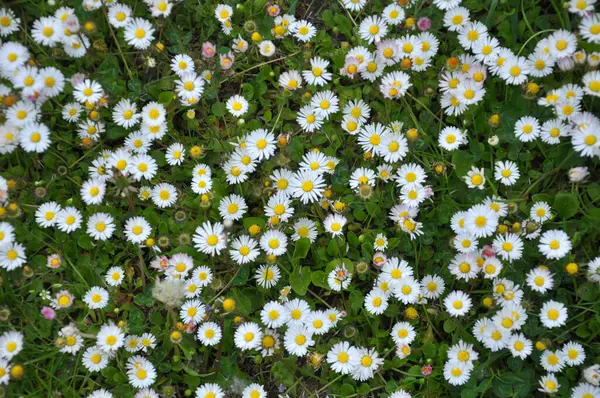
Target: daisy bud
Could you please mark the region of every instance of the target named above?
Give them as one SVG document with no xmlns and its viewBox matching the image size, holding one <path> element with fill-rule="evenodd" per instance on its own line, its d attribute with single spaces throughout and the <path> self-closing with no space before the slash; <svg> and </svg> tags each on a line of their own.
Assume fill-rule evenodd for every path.
<svg viewBox="0 0 600 398">
<path fill-rule="evenodd" d="M 537 341 L 535 344 L 536 349 L 539 351 L 541 351 L 546 350 L 547 346 L 541 341 Z"/>
<path fill-rule="evenodd" d="M 412 320 L 417 319 L 418 315 L 418 313 L 416 309 L 414 307 L 410 306 L 411 307 L 407 307 L 404 312 L 406 318 Z"/>
<path fill-rule="evenodd" d="M 356 264 L 356 269 L 357 273 L 362 274 L 368 272 L 369 266 L 366 262 L 360 262 Z"/>
<path fill-rule="evenodd" d="M 417 129 L 413 128 L 411 129 L 409 129 L 406 133 L 407 138 L 410 142 L 414 142 L 418 140 L 419 138 L 419 133 Z"/>
<path fill-rule="evenodd" d="M 579 268 L 578 264 L 574 263 L 568 263 L 565 267 L 566 272 L 571 275 L 574 275 L 578 273 Z"/>
<path fill-rule="evenodd" d="M 23 275 L 27 278 L 31 278 L 34 274 L 34 273 L 31 267 L 29 266 L 25 266 L 23 269 Z"/>
<path fill-rule="evenodd" d="M 351 326 L 347 326 L 344 330 L 343 333 L 345 338 L 351 338 L 357 333 L 357 329 L 355 327 Z"/>
<path fill-rule="evenodd" d="M 172 333 L 171 331 L 170 338 L 171 342 L 176 344 L 180 342 L 182 342 L 181 341 L 183 337 L 182 333 L 178 331 L 173 331 Z"/>
<path fill-rule="evenodd" d="M 518 222 L 514 222 L 511 228 L 511 232 L 515 233 L 519 233 L 520 232 L 522 228 L 521 229 L 521 224 Z"/>
<path fill-rule="evenodd" d="M 456 70 L 459 66 L 460 62 L 458 58 L 456 57 L 452 57 L 447 60 L 446 65 L 447 68 L 452 71 Z"/>
<path fill-rule="evenodd" d="M 10 373 L 12 378 L 17 379 L 18 379 L 22 378 L 24 374 L 24 370 L 23 366 L 19 364 L 16 364 L 12 366 Z"/>
<path fill-rule="evenodd" d="M 227 312 L 232 312 L 234 309 L 235 311 L 236 304 L 235 300 L 234 300 L 230 298 L 226 298 L 223 302 L 222 304 L 223 310 Z"/>
<path fill-rule="evenodd" d="M 10 316 L 11 313 L 10 310 L 6 307 L 0 309 L 0 321 L 2 321 L 4 322 L 8 320 Z"/>
<path fill-rule="evenodd" d="M 488 308 L 490 308 L 494 305 L 494 301 L 493 298 L 489 297 L 485 297 L 483 300 L 483 305 Z"/>
<path fill-rule="evenodd" d="M 262 40 L 262 36 L 257 32 L 253 32 L 251 36 L 252 41 L 256 42 L 260 42 Z"/>
<path fill-rule="evenodd" d="M 85 31 L 88 33 L 91 33 L 95 31 L 96 30 L 96 26 L 94 22 L 90 21 L 86 21 L 83 26 Z"/>
</svg>

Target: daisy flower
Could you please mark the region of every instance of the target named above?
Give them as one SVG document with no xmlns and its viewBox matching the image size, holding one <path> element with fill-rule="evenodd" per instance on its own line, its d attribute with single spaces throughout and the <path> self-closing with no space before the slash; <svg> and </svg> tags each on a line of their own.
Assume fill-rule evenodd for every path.
<svg viewBox="0 0 600 398">
<path fill-rule="evenodd" d="M 306 326 L 300 325 L 292 325 L 286 331 L 284 337 L 284 346 L 287 352 L 293 355 L 301 357 L 306 355 L 308 353 L 308 349 L 316 343 L 312 338 L 313 334 Z"/>
<path fill-rule="evenodd" d="M 326 70 L 330 62 L 320 57 L 315 57 L 310 59 L 311 69 L 309 70 L 302 71 L 302 75 L 305 81 L 306 80 L 308 84 L 318 86 L 322 86 L 332 79 L 332 74 Z"/>
<path fill-rule="evenodd" d="M 264 387 L 258 384 L 254 383 L 246 387 L 242 392 L 242 398 L 267 398 L 267 393 L 264 388 Z"/>
<path fill-rule="evenodd" d="M 3 7 L 0 11 L 0 36 L 5 37 L 19 30 L 19 26 L 21 19 L 15 16 L 12 10 Z"/>
<path fill-rule="evenodd" d="M 167 148 L 166 157 L 167 163 L 172 166 L 181 165 L 183 162 L 185 154 L 185 150 L 183 144 L 179 143 L 173 143 Z"/>
<path fill-rule="evenodd" d="M 256 270 L 255 277 L 258 285 L 264 288 L 268 289 L 274 286 L 278 283 L 281 274 L 279 268 L 275 265 L 262 265 Z"/>
<path fill-rule="evenodd" d="M 465 293 L 461 291 L 452 291 L 444 300 L 444 305 L 448 313 L 453 317 L 461 317 L 467 314 L 470 309 L 472 305 L 471 298 Z"/>
<path fill-rule="evenodd" d="M 278 217 L 280 221 L 284 222 L 288 221 L 290 217 L 294 214 L 294 209 L 291 205 L 291 200 L 288 195 L 284 192 L 281 191 L 270 197 L 268 201 L 266 206 L 264 206 L 264 212 L 267 217 Z"/>
<path fill-rule="evenodd" d="M 467 383 L 470 377 L 472 369 L 472 365 L 467 364 L 463 362 L 455 361 L 447 361 L 444 365 L 443 373 L 444 377 L 450 384 L 455 386 L 462 385 Z"/>
<path fill-rule="evenodd" d="M 125 274 L 122 268 L 117 266 L 116 266 L 109 268 L 105 276 L 105 282 L 110 286 L 115 287 L 120 286 L 124 278 Z"/>
<path fill-rule="evenodd" d="M 227 100 L 226 105 L 229 112 L 234 116 L 239 117 L 245 114 L 248 110 L 249 106 L 248 102 L 245 98 L 240 95 L 234 95 Z"/>
<path fill-rule="evenodd" d="M 287 236 L 283 233 L 277 230 L 268 230 L 261 236 L 260 243 L 261 248 L 269 255 L 279 256 L 287 252 Z"/>
<path fill-rule="evenodd" d="M 521 333 L 511 335 L 507 342 L 507 346 L 510 350 L 513 357 L 518 357 L 523 360 L 532 353 L 532 341 L 528 339 Z"/>
<path fill-rule="evenodd" d="M 261 343 L 262 337 L 262 332 L 260 328 L 256 323 L 250 322 L 246 322 L 238 327 L 235 332 L 234 337 L 234 342 L 236 347 L 244 351 L 255 349 L 259 347 Z"/>
<path fill-rule="evenodd" d="M 194 245 L 197 249 L 206 254 L 213 256 L 220 253 L 224 249 L 226 248 L 226 236 L 224 232 L 224 226 L 220 223 L 214 223 L 214 225 L 206 221 L 200 226 L 196 228 L 195 233 L 193 237 Z"/>
<path fill-rule="evenodd" d="M 566 322 L 568 317 L 567 313 L 567 309 L 564 304 L 551 300 L 543 304 L 542 308 L 540 310 L 540 320 L 545 327 L 550 328 L 558 327 L 563 326 Z"/>
<path fill-rule="evenodd" d="M 333 345 L 327 354 L 326 360 L 332 370 L 335 372 L 343 375 L 350 374 L 353 368 L 350 359 L 357 353 L 353 347 L 351 347 L 349 343 L 345 341 L 341 341 Z"/>
<path fill-rule="evenodd" d="M 543 255 L 550 259 L 560 259 L 567 255 L 571 251 L 572 245 L 568 235 L 564 232 L 560 230 L 550 230 L 545 232 L 544 232 L 540 238 L 538 248 Z"/>
<path fill-rule="evenodd" d="M 440 133 L 438 140 L 439 146 L 446 150 L 451 151 L 459 148 L 460 146 L 468 143 L 466 135 L 463 131 L 455 127 L 451 126 L 446 126 Z"/>
<path fill-rule="evenodd" d="M 331 214 L 324 220 L 323 225 L 326 231 L 332 234 L 333 237 L 343 235 L 343 228 L 347 221 L 345 217 L 339 214 Z"/>
<path fill-rule="evenodd" d="M 552 289 L 554 285 L 554 281 L 553 276 L 550 272 L 546 267 L 536 267 L 530 271 L 527 275 L 526 281 L 528 286 L 533 290 L 542 294 L 544 294 L 548 291 Z"/>
<path fill-rule="evenodd" d="M 132 18 L 126 25 L 124 29 L 124 38 L 127 43 L 137 49 L 144 50 L 149 47 L 154 39 L 154 34 L 155 30 L 152 24 L 144 18 Z"/>
<path fill-rule="evenodd" d="M 310 105 L 312 106 L 316 113 L 316 114 L 325 119 L 328 119 L 330 115 L 337 113 L 339 110 L 339 100 L 337 96 L 331 91 L 323 91 L 315 94 L 311 99 Z"/>
<path fill-rule="evenodd" d="M 276 329 L 284 325 L 290 318 L 290 313 L 286 307 L 279 303 L 275 301 L 270 302 L 266 303 L 260 313 L 261 320 L 264 325 L 270 328 Z"/>
<path fill-rule="evenodd" d="M 317 31 L 313 24 L 305 20 L 298 20 L 290 25 L 290 30 L 299 41 L 303 42 L 307 42 L 311 40 L 316 35 Z"/>
<path fill-rule="evenodd" d="M 82 300 L 87 304 L 90 309 L 101 309 L 105 307 L 108 303 L 109 296 L 108 291 L 100 287 L 94 286 L 85 294 Z"/>
<path fill-rule="evenodd" d="M 0 267 L 10 271 L 23 266 L 27 260 L 26 258 L 24 246 L 16 242 L 9 242 L 11 243 L 6 243 L 0 246 Z"/>
<path fill-rule="evenodd" d="M 294 174 L 289 182 L 289 186 L 291 195 L 299 199 L 304 204 L 315 202 L 321 198 L 324 191 L 325 183 L 322 175 L 314 171 L 300 171 Z"/>
<path fill-rule="evenodd" d="M 508 186 L 514 185 L 520 176 L 520 173 L 517 166 L 514 162 L 508 160 L 506 161 L 502 161 L 496 162 L 495 167 L 495 179 L 501 183 Z"/>
<path fill-rule="evenodd" d="M 396 345 L 404 344 L 409 345 L 413 342 L 416 337 L 416 333 L 414 327 L 407 322 L 397 322 L 393 327 L 390 333 L 390 335 Z"/>
<path fill-rule="evenodd" d="M 483 191 L 485 184 L 485 176 L 483 168 L 479 169 L 474 166 L 471 166 L 471 170 L 463 178 L 469 188 L 477 188 Z"/>
<path fill-rule="evenodd" d="M 420 291 L 423 296 L 428 299 L 435 299 L 439 297 L 444 292 L 445 288 L 445 283 L 443 279 L 437 275 L 425 275 L 421 281 L 421 287 Z"/>
<path fill-rule="evenodd" d="M 83 354 L 82 359 L 83 366 L 90 372 L 97 372 L 105 368 L 108 364 L 110 358 L 109 354 L 98 346 L 93 346 L 86 349 Z"/>
<path fill-rule="evenodd" d="M 103 90 L 100 84 L 98 82 L 88 79 L 86 79 L 76 84 L 73 88 L 73 94 L 76 100 L 82 103 L 88 102 L 94 104 L 101 98 L 103 94 Z"/>
<path fill-rule="evenodd" d="M 193 299 L 185 302 L 182 306 L 179 314 L 181 319 L 183 323 L 188 324 L 198 324 L 203 318 L 206 313 L 206 308 L 198 299 Z"/>
<path fill-rule="evenodd" d="M 247 206 L 244 198 L 241 196 L 235 194 L 231 194 L 223 198 L 220 202 L 219 206 L 219 210 L 221 217 L 225 220 L 238 220 L 243 217 L 247 209 Z"/>
<path fill-rule="evenodd" d="M 124 227 L 124 233 L 127 239 L 131 242 L 135 244 L 139 244 L 145 241 L 149 237 L 152 232 L 152 228 L 148 222 L 144 218 L 139 216 L 135 216 L 128 219 Z"/>
<path fill-rule="evenodd" d="M 351 374 L 354 379 L 360 381 L 364 381 L 373 377 L 376 370 L 383 364 L 384 360 L 380 357 L 375 349 L 364 348 L 360 347 L 355 349 L 356 351 L 350 358 L 350 362 L 353 367 Z"/>
<path fill-rule="evenodd" d="M 387 35 L 388 30 L 388 26 L 386 21 L 379 16 L 375 15 L 371 15 L 363 19 L 359 27 L 359 34 L 361 38 L 365 40 L 369 43 L 378 42 Z"/>
<path fill-rule="evenodd" d="M 72 206 L 68 206 L 61 210 L 55 215 L 56 219 L 56 224 L 59 230 L 68 233 L 72 232 L 76 230 L 81 226 L 82 220 L 82 216 L 79 210 Z M 46 216 L 48 215 L 46 212 Z"/>
<path fill-rule="evenodd" d="M 584 362 L 586 357 L 584 349 L 582 345 L 576 342 L 571 341 L 565 344 L 561 350 L 563 355 L 562 355 L 565 362 L 568 366 L 579 366 Z"/>
<path fill-rule="evenodd" d="M 295 223 L 293 227 L 294 233 L 291 238 L 294 242 L 302 238 L 307 238 L 312 244 L 316 239 L 317 235 L 317 230 L 315 222 L 307 218 L 299 218 Z"/>
<path fill-rule="evenodd" d="M 224 398 L 225 394 L 221 387 L 218 384 L 212 383 L 201 384 L 195 391 L 197 398 Z"/>
<path fill-rule="evenodd" d="M 113 27 L 118 28 L 124 28 L 130 21 L 133 14 L 132 9 L 128 5 L 122 4 L 114 4 L 108 8 L 108 16 L 109 22 Z"/>
<path fill-rule="evenodd" d="M 124 345 L 124 340 L 125 336 L 119 327 L 113 324 L 105 324 L 101 326 L 101 327 L 96 337 L 96 343 L 99 348 L 107 352 L 112 352 L 117 350 Z"/>
<path fill-rule="evenodd" d="M 22 350 L 23 346 L 23 334 L 19 332 L 15 331 L 5 331 L 0 337 L 0 358 L 10 360 L 18 354 Z"/>
</svg>

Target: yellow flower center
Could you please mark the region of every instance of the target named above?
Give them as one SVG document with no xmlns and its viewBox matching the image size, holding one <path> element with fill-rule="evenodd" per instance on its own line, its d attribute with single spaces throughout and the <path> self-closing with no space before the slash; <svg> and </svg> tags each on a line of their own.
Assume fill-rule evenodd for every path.
<svg viewBox="0 0 600 398">
<path fill-rule="evenodd" d="M 218 242 L 219 240 L 217 236 L 215 235 L 210 235 L 209 237 L 208 235 L 207 241 L 208 245 L 213 246 L 215 246 Z"/>
</svg>

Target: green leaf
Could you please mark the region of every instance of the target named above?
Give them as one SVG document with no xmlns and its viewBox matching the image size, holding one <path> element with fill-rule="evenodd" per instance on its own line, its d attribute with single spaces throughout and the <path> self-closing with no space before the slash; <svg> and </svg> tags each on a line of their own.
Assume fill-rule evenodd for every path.
<svg viewBox="0 0 600 398">
<path fill-rule="evenodd" d="M 302 296 L 306 294 L 309 286 L 311 282 L 311 272 L 309 267 L 303 266 L 296 266 L 293 271 L 289 278 L 290 284 L 295 293 Z"/>
<path fill-rule="evenodd" d="M 155 300 L 153 296 L 152 295 L 152 288 L 149 284 L 143 293 L 137 294 L 135 297 L 134 302 L 139 305 L 141 306 L 145 306 L 150 307 L 154 304 Z"/>
<path fill-rule="evenodd" d="M 443 325 L 443 329 L 446 333 L 450 333 L 456 329 L 457 327 L 453 320 L 449 319 L 445 321 Z"/>
<path fill-rule="evenodd" d="M 167 106 L 168 105 L 172 102 L 174 95 L 175 95 L 173 91 L 167 91 L 165 92 L 161 92 L 158 97 L 158 102 L 163 105 Z"/>
<path fill-rule="evenodd" d="M 329 286 L 327 282 L 327 274 L 324 272 L 319 270 L 311 273 L 311 280 L 314 285 L 322 288 L 329 289 Z"/>
<path fill-rule="evenodd" d="M 560 193 L 555 196 L 554 202 L 552 208 L 563 218 L 568 218 L 574 216 L 577 212 L 579 208 L 579 202 L 577 196 L 573 194 L 569 193 Z"/>
<path fill-rule="evenodd" d="M 221 117 L 222 117 L 226 114 L 225 113 L 226 108 L 224 103 L 220 102 L 216 102 L 211 106 L 211 110 L 214 116 Z"/>
<path fill-rule="evenodd" d="M 300 238 L 295 244 L 294 252 L 293 254 L 293 258 L 297 260 L 306 258 L 307 254 L 310 249 L 310 240 L 307 238 Z"/>
<path fill-rule="evenodd" d="M 334 17 L 334 21 L 336 25 L 340 30 L 341 34 L 342 33 L 347 37 L 351 37 L 352 35 L 352 25 L 350 21 L 347 17 L 342 14 L 336 14 Z"/>
</svg>

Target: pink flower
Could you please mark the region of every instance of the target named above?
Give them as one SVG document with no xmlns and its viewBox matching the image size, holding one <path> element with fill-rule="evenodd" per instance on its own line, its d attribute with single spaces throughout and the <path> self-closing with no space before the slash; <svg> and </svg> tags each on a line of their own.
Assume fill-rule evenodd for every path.
<svg viewBox="0 0 600 398">
<path fill-rule="evenodd" d="M 373 262 L 375 266 L 379 267 L 383 267 L 387 262 L 387 256 L 382 252 L 376 252 L 373 256 Z"/>
<path fill-rule="evenodd" d="M 429 365 L 423 365 L 421 368 L 421 373 L 423 376 L 427 376 L 431 374 L 433 370 L 431 365 L 427 364 Z"/>
<path fill-rule="evenodd" d="M 75 86 L 85 80 L 85 75 L 82 73 L 77 73 L 73 75 L 70 80 L 72 86 Z"/>
<path fill-rule="evenodd" d="M 212 58 L 216 53 L 216 46 L 209 42 L 204 42 L 202 46 L 202 53 L 205 58 Z"/>
<path fill-rule="evenodd" d="M 485 245 L 482 250 L 482 255 L 489 258 L 492 257 L 496 257 L 496 252 L 493 246 L 489 245 Z"/>
<path fill-rule="evenodd" d="M 233 52 L 230 51 L 226 54 L 220 54 L 220 64 L 223 70 L 230 70 L 233 65 L 235 58 L 235 54 L 234 56 Z"/>
<path fill-rule="evenodd" d="M 279 5 L 275 4 L 270 4 L 268 5 L 267 6 L 267 14 L 271 16 L 271 17 L 275 17 L 279 15 L 280 13 L 280 9 Z"/>
<path fill-rule="evenodd" d="M 432 25 L 432 20 L 427 17 L 423 17 L 418 20 L 417 25 L 420 31 L 426 31 L 430 29 Z"/>
<path fill-rule="evenodd" d="M 434 196 L 434 192 L 431 186 L 425 186 L 424 189 L 424 194 L 426 199 L 430 198 Z"/>
<path fill-rule="evenodd" d="M 55 310 L 49 307 L 45 306 L 43 306 L 40 312 L 46 320 L 52 320 L 54 319 L 56 314 Z"/>
</svg>

